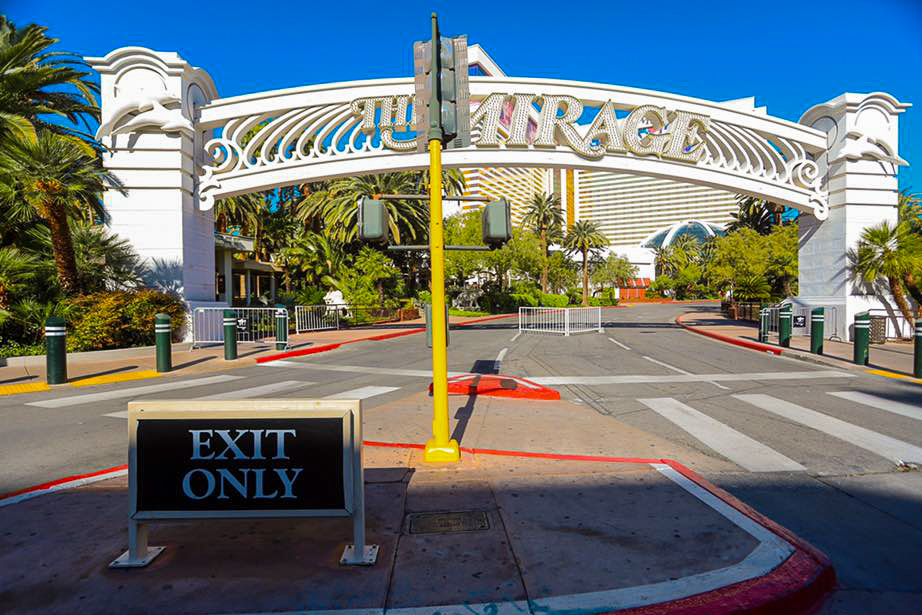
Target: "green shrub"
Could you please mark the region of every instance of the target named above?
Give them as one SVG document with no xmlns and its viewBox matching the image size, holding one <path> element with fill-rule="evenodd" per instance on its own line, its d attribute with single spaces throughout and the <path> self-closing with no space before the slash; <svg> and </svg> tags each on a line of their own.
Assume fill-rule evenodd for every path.
<svg viewBox="0 0 922 615">
<path fill-rule="evenodd" d="M 569 298 L 565 295 L 561 295 L 542 293 L 540 299 L 540 306 L 561 308 L 567 306 L 569 302 Z"/>
<path fill-rule="evenodd" d="M 8 342 L 0 348 L 0 358 L 40 355 L 45 354 L 45 349 L 44 344 L 22 344 L 15 342 Z"/>
<path fill-rule="evenodd" d="M 154 343 L 154 318 L 157 313 L 170 314 L 174 341 L 183 339 L 186 323 L 186 311 L 181 301 L 172 295 L 150 289 L 134 292 L 101 292 L 68 300 L 69 321 L 67 343 L 68 351 L 86 351 L 149 345 Z"/>
</svg>

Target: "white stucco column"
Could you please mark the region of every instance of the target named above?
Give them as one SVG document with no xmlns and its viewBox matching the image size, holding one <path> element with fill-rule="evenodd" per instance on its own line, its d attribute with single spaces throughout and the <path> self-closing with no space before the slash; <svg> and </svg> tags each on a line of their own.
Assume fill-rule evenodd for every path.
<svg viewBox="0 0 922 615">
<path fill-rule="evenodd" d="M 97 136 L 112 150 L 104 155 L 104 164 L 123 184 L 126 195 L 110 190 L 105 194 L 105 206 L 111 217 L 111 230 L 129 241 L 150 267 L 148 284 L 177 292 L 193 307 L 215 304 L 215 270 L 214 221 L 212 211 L 201 211 L 198 206 L 196 185 L 202 158 L 204 134 L 196 130 L 198 108 L 218 96 L 213 83 L 205 71 L 191 66 L 176 53 L 158 52 L 138 47 L 126 47 L 114 51 L 102 58 L 87 58 L 88 63 L 100 73 L 102 121 Z"/>
<path fill-rule="evenodd" d="M 836 306 L 838 314 L 836 333 L 843 339 L 851 339 L 851 327 L 856 313 L 872 308 L 893 307 L 889 297 L 882 301 L 874 295 L 867 295 L 850 280 L 847 251 L 855 246 L 863 230 L 884 221 L 896 222 L 898 196 L 897 169 L 906 162 L 898 157 L 898 116 L 909 106 L 884 93 L 859 94 L 846 93 L 828 102 L 815 106 L 805 113 L 799 122 L 827 133 L 828 150 L 817 162 L 824 185 L 829 191 L 829 217 L 823 222 L 806 213 L 799 218 L 799 295 L 794 302 L 808 306 Z M 830 322 L 825 329 L 831 333 Z"/>
</svg>

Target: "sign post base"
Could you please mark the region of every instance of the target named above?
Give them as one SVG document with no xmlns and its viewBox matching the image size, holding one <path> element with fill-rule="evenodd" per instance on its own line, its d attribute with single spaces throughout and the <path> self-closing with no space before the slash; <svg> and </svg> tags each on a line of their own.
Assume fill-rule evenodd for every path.
<svg viewBox="0 0 922 615">
<path fill-rule="evenodd" d="M 438 444 L 434 439 L 427 441 L 424 451 L 424 462 L 430 463 L 451 462 L 456 462 L 460 461 L 460 449 L 456 440 L 452 439 L 444 444 Z"/>
<path fill-rule="evenodd" d="M 138 568 L 147 566 L 152 561 L 165 550 L 165 547 L 159 546 L 155 547 L 148 547 L 145 555 L 137 558 L 132 557 L 130 551 L 127 551 L 109 564 L 109 568 Z"/>
<path fill-rule="evenodd" d="M 375 564 L 378 555 L 379 545 L 364 545 L 361 554 L 357 556 L 355 546 L 350 544 L 345 547 L 344 552 L 340 560 L 340 565 L 347 565 L 370 566 Z"/>
</svg>

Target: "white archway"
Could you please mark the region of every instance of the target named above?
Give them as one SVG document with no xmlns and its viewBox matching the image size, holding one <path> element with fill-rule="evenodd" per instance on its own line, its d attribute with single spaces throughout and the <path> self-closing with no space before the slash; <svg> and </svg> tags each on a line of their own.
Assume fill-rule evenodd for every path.
<svg viewBox="0 0 922 615">
<path fill-rule="evenodd" d="M 841 305 L 849 323 L 854 312 L 873 303 L 873 298 L 855 296 L 846 278 L 845 252 L 865 226 L 895 217 L 897 165 L 906 163 L 897 156 L 897 116 L 908 107 L 886 94 L 847 94 L 809 110 L 798 123 L 769 116 L 762 110 L 738 101 L 721 103 L 621 86 L 504 76 L 470 77 L 472 145 L 444 152 L 444 166 L 579 168 L 654 176 L 757 196 L 799 209 L 809 215 L 802 216 L 801 289 L 805 302 Z M 113 192 L 105 197 L 116 230 L 159 267 L 158 276 L 194 304 L 214 301 L 213 202 L 217 198 L 332 177 L 428 167 L 428 157 L 418 151 L 411 131 L 413 79 L 376 79 L 294 88 L 221 99 L 206 72 L 190 66 L 177 55 L 129 46 L 88 62 L 101 73 L 103 119 L 98 136 L 112 149 L 105 165 L 118 174 L 130 192 L 126 198 Z"/>
</svg>

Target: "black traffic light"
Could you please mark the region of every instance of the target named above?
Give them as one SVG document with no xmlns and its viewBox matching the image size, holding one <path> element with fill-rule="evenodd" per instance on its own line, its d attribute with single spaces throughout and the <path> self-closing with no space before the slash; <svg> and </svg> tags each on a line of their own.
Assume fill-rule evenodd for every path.
<svg viewBox="0 0 922 615">
<path fill-rule="evenodd" d="M 482 210 L 482 238 L 484 243 L 492 247 L 500 247 L 511 239 L 511 209 L 509 203 L 504 199 L 491 202 L 485 205 Z"/>
<path fill-rule="evenodd" d="M 389 215 L 383 201 L 363 197 L 359 200 L 357 213 L 358 223 L 358 236 L 360 240 L 377 243 L 386 243 L 389 239 Z"/>
<path fill-rule="evenodd" d="M 419 151 L 426 151 L 430 139 L 439 139 L 446 149 L 466 147 L 470 145 L 470 98 L 468 72 L 467 40 L 465 36 L 442 39 L 439 34 L 436 19 L 433 14 L 433 41 L 414 43 L 415 102 L 414 107 Z M 431 52 L 434 44 L 439 51 L 434 58 Z M 432 108 L 438 109 L 438 113 L 433 115 Z"/>
</svg>

